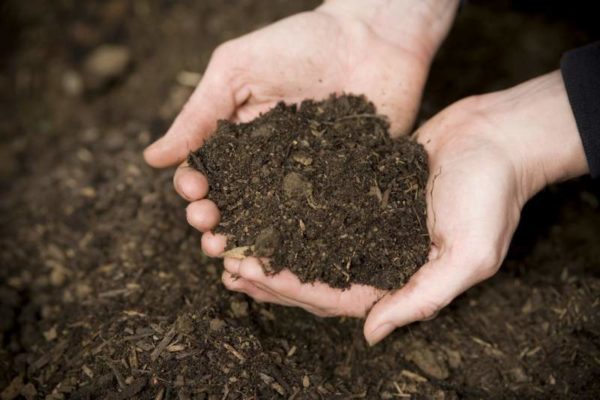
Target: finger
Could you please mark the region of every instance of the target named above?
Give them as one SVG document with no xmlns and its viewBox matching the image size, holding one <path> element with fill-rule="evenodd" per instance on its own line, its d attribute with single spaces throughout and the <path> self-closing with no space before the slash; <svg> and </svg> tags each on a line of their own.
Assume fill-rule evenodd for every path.
<svg viewBox="0 0 600 400">
<path fill-rule="evenodd" d="M 497 265 L 489 259 L 483 258 L 476 260 L 470 256 L 457 257 L 446 251 L 440 258 L 430 261 L 417 271 L 404 287 L 383 297 L 370 311 L 364 326 L 364 335 L 369 344 L 373 345 L 381 340 L 395 329 L 413 322 L 431 319 L 444 307 L 460 294 L 477 283 L 490 277 L 497 269 Z"/>
<path fill-rule="evenodd" d="M 189 166 L 185 161 L 176 170 L 173 180 L 174 186 L 178 194 L 186 200 L 191 201 L 199 200 L 203 198 L 207 195 L 209 187 L 207 178 L 203 174 Z"/>
<path fill-rule="evenodd" d="M 241 277 L 240 272 L 240 268 L 243 260 L 228 257 L 224 259 L 224 265 L 225 269 L 228 274 L 237 278 L 239 282 L 243 282 L 253 286 L 266 294 L 270 294 L 270 298 L 263 301 L 289 306 L 301 307 L 314 314 L 321 316 L 324 314 L 319 310 L 313 307 L 308 307 L 306 305 L 286 297 L 266 286 L 256 282 Z M 261 267 L 259 271 L 254 271 L 259 274 L 263 274 Z M 279 274 L 271 278 L 275 279 L 279 279 L 280 275 Z M 246 284 L 242 287 L 246 288 Z"/>
<path fill-rule="evenodd" d="M 188 223 L 201 232 L 206 232 L 214 228 L 218 225 L 220 218 L 220 213 L 215 203 L 207 199 L 204 199 L 196 201 L 189 204 L 186 209 L 186 216 Z"/>
<path fill-rule="evenodd" d="M 231 46 L 220 46 L 214 53 L 202 79 L 200 83 L 167 132 L 164 136 L 152 144 L 144 152 L 144 156 L 148 164 L 154 167 L 161 168 L 183 161 L 189 152 L 198 148 L 206 137 L 215 130 L 217 120 L 230 118 L 239 103 L 236 92 L 237 88 L 233 87 L 230 75 L 234 69 L 232 64 L 238 59 L 232 56 Z"/>
<path fill-rule="evenodd" d="M 225 235 L 215 234 L 209 231 L 203 234 L 201 240 L 201 246 L 203 251 L 207 256 L 212 257 L 217 257 L 224 253 L 227 242 Z"/>
<path fill-rule="evenodd" d="M 239 275 L 264 289 L 276 294 L 287 301 L 318 315 L 343 315 L 357 317 L 364 317 L 370 308 L 382 295 L 382 291 L 363 285 L 354 285 L 348 290 L 335 289 L 321 282 L 302 283 L 297 276 L 290 271 L 285 269 L 275 275 L 265 275 L 259 260 L 253 257 L 248 257 L 241 261 L 238 271 Z"/>
<path fill-rule="evenodd" d="M 236 275 L 232 274 L 227 271 L 223 271 L 221 279 L 225 287 L 229 290 L 236 291 L 240 291 L 247 283 L 247 281 L 240 277 Z"/>
<path fill-rule="evenodd" d="M 296 286 L 300 286 L 301 284 L 297 277 L 288 270 L 283 270 L 272 276 L 267 276 L 264 272 L 263 267 L 260 260 L 254 257 L 247 257 L 239 262 L 237 269 L 237 274 L 245 280 L 278 298 L 281 302 L 291 306 L 299 307 L 318 315 L 323 313 L 311 304 L 301 301 L 297 298 L 288 294 L 293 294 L 293 290 L 289 290 Z M 309 283 L 304 286 L 311 286 Z"/>
<path fill-rule="evenodd" d="M 274 291 L 269 287 L 259 283 L 252 283 L 253 285 L 267 293 L 278 299 L 279 304 L 291 307 L 296 307 L 301 308 L 310 313 L 320 317 L 328 317 L 333 315 L 322 309 L 318 307 L 314 306 L 310 304 L 301 302 Z M 271 279 L 278 279 L 276 276 Z"/>
<path fill-rule="evenodd" d="M 239 272 L 241 261 L 241 259 L 231 258 L 232 257 L 227 257 L 225 258 L 224 259 L 224 267 L 226 271 L 233 275 L 239 276 Z"/>
<path fill-rule="evenodd" d="M 258 302 L 265 302 L 287 306 L 290 305 L 268 292 L 263 290 L 244 279 L 232 274 L 225 270 L 222 275 L 222 281 L 225 287 L 229 290 L 244 293 L 251 297 Z"/>
</svg>

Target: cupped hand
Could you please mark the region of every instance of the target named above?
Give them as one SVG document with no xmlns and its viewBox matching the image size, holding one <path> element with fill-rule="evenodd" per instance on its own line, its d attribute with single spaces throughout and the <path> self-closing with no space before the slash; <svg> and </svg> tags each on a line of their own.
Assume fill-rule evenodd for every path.
<svg viewBox="0 0 600 400">
<path fill-rule="evenodd" d="M 227 118 L 239 121 L 248 121 L 282 101 L 295 104 L 305 98 L 321 99 L 332 93 L 363 93 L 376 105 L 379 112 L 388 116 L 393 134 L 407 133 L 413 123 L 432 57 L 449 29 L 457 6 L 457 0 L 403 0 L 394 2 L 373 0 L 366 9 L 362 0 L 331 0 L 315 10 L 290 17 L 262 29 L 221 45 L 214 53 L 201 82 L 165 136 L 146 149 L 144 156 L 149 164 L 156 167 L 164 167 L 184 160 L 190 150 L 195 150 L 214 129 L 216 120 Z M 260 300 L 300 306 L 319 315 L 345 315 L 362 316 L 382 294 L 366 286 L 355 286 L 345 291 L 334 290 L 323 284 L 310 285 L 310 290 L 287 271 L 273 277 L 264 276 L 256 259 L 250 258 L 242 262 L 226 259 L 223 280 L 230 289 L 244 291 Z M 209 232 L 219 223 L 219 211 L 215 204 L 207 199 L 208 183 L 205 177 L 184 163 L 177 169 L 174 179 L 175 188 L 182 197 L 191 202 L 187 209 L 187 218 L 190 224 L 205 233 L 202 240 L 204 252 L 217 257 L 225 247 L 224 237 Z"/>
<path fill-rule="evenodd" d="M 221 279 L 228 289 L 244 293 L 252 297 L 255 301 L 273 303 L 286 306 L 300 307 L 320 317 L 345 316 L 362 318 L 366 316 L 370 308 L 383 296 L 384 292 L 370 286 L 353 284 L 350 288 L 345 290 L 335 289 L 321 282 L 303 283 L 293 273 L 286 269 L 275 275 L 266 275 L 261 264 L 268 261 L 258 259 L 254 257 L 247 257 L 242 260 L 226 258 L 224 262 L 225 270 Z"/>
<path fill-rule="evenodd" d="M 368 313 L 364 328 L 365 337 L 371 345 L 381 340 L 396 328 L 413 322 L 431 319 L 445 306 L 470 287 L 494 275 L 499 269 L 519 220 L 522 207 L 528 199 L 547 185 L 587 173 L 588 169 L 582 145 L 560 73 L 554 72 L 505 91 L 465 99 L 447 108 L 419 129 L 416 134 L 417 140 L 425 146 L 429 156 L 430 177 L 427 188 L 428 226 L 432 244 L 428 262 L 418 270 L 404 287 L 396 291 L 383 293 L 363 287 L 342 291 L 315 284 L 302 284 L 289 272 L 265 277 L 257 260 L 250 258 L 240 261 L 226 260 L 225 284 L 231 289 L 244 292 L 260 300 L 301 307 L 319 315 L 346 315 L 359 316 Z M 208 234 L 203 237 L 203 247 L 207 253 L 215 254 L 223 250 L 226 241 L 221 237 Z M 368 311 L 371 302 L 377 300 L 376 304 Z"/>
<path fill-rule="evenodd" d="M 323 283 L 302 283 L 293 273 L 285 269 L 275 275 L 266 275 L 262 266 L 269 260 L 247 257 L 243 259 L 229 258 L 224 259 L 224 270 L 222 276 L 223 284 L 230 290 L 247 294 L 259 302 L 266 302 L 288 306 L 300 307 L 316 315 L 324 317 L 340 316 L 365 317 L 369 309 L 384 295 L 383 291 L 364 285 L 353 285 L 347 290 L 334 289 Z M 197 228 L 205 231 L 202 237 L 202 249 L 209 257 L 219 257 L 226 249 L 226 238 L 222 235 L 214 234 L 206 229 L 200 228 L 192 219 L 191 223 Z"/>
<path fill-rule="evenodd" d="M 298 14 L 219 46 L 215 51 L 199 85 L 166 134 L 146 149 L 144 155 L 147 162 L 154 167 L 164 167 L 183 161 L 191 150 L 196 150 L 214 129 L 217 119 L 250 120 L 280 101 L 295 103 L 307 98 L 320 99 L 332 93 L 345 93 L 365 94 L 376 105 L 379 112 L 389 117 L 394 134 L 406 133 L 413 124 L 432 57 L 448 30 L 456 8 L 457 0 L 405 0 L 393 2 L 373 0 L 366 9 L 362 0 L 327 1 L 314 11 Z M 174 181 L 177 191 L 188 201 L 195 202 L 204 198 L 208 190 L 207 180 L 184 163 L 177 172 Z M 205 203 L 192 206 L 192 210 L 217 209 Z M 218 217 L 216 213 L 200 224 L 206 228 Z M 205 218 L 199 212 L 196 221 Z"/>
<path fill-rule="evenodd" d="M 334 93 L 346 93 L 365 94 L 378 108 L 379 112 L 388 116 L 395 133 L 406 133 L 413 123 L 431 60 L 439 44 L 447 33 L 455 11 L 457 0 L 403 0 L 392 2 L 385 0 L 372 0 L 367 8 L 361 0 L 329 0 L 313 11 L 298 14 L 236 39 L 224 43 L 215 50 L 199 85 L 165 136 L 147 148 L 144 155 L 149 165 L 163 167 L 183 161 L 189 152 L 198 148 L 215 127 L 218 119 L 250 120 L 280 101 L 295 103 L 307 98 L 319 99 Z"/>
<path fill-rule="evenodd" d="M 429 156 L 430 177 L 427 189 L 428 227 L 432 243 L 429 260 L 410 280 L 406 286 L 383 297 L 370 312 L 364 326 L 365 338 L 372 344 L 378 342 L 396 328 L 417 321 L 430 319 L 462 292 L 495 274 L 506 254 L 523 206 L 528 199 L 548 184 L 586 173 L 587 167 L 581 142 L 560 73 L 554 72 L 501 92 L 466 99 L 447 108 L 419 129 L 416 134 L 419 142 L 425 146 Z"/>
</svg>

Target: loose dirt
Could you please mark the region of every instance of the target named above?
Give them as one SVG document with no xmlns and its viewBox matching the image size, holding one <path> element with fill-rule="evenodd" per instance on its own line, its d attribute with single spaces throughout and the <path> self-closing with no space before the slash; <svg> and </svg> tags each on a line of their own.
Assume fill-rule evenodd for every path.
<svg viewBox="0 0 600 400">
<path fill-rule="evenodd" d="M 215 45 L 282 17 L 318 5 L 312 1 L 204 0 L 187 2 L 99 0 L 79 1 L 7 0 L 0 5 L 0 396 L 4 399 L 244 399 L 598 399 L 600 391 L 600 248 L 598 244 L 600 220 L 600 188 L 597 182 L 582 180 L 547 189 L 528 204 L 508 258 L 496 276 L 464 294 L 433 320 L 400 329 L 372 349 L 365 344 L 360 320 L 317 318 L 301 310 L 256 303 L 245 296 L 227 292 L 220 283 L 221 263 L 201 256 L 198 234 L 185 223 L 185 202 L 177 197 L 172 186 L 173 170 L 155 171 L 145 165 L 140 153 L 149 142 L 163 133 L 190 94 Z M 562 51 L 592 39 L 577 21 L 563 20 L 568 12 L 533 16 L 507 10 L 505 1 L 471 1 L 464 7 L 431 72 L 423 104 L 423 118 L 463 96 L 502 88 L 556 68 Z M 85 87 L 86 60 L 104 44 L 126 46 L 130 55 L 130 65 L 102 90 Z M 570 2 L 564 10 L 576 10 Z"/>
<path fill-rule="evenodd" d="M 267 273 L 275 273 L 287 267 L 304 282 L 321 281 L 338 288 L 347 288 L 353 283 L 365 284 L 384 289 L 399 288 L 425 262 L 430 243 L 426 227 L 425 187 L 427 180 L 427 155 L 421 145 L 405 137 L 393 140 L 389 136 L 387 122 L 363 96 L 333 96 L 319 103 L 307 99 L 299 106 L 281 104 L 248 124 L 237 124 L 221 120 L 216 132 L 197 152 L 190 155 L 188 163 L 206 175 L 210 184 L 209 198 L 215 201 L 222 213 L 221 222 L 216 232 L 227 235 L 229 252 L 272 259 L 265 267 Z"/>
</svg>

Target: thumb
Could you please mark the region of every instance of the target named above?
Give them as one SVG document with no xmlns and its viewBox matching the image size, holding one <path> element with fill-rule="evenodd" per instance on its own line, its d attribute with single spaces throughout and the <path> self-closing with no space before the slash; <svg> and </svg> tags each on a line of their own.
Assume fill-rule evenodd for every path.
<svg viewBox="0 0 600 400">
<path fill-rule="evenodd" d="M 202 80 L 165 135 L 145 149 L 144 158 L 149 165 L 160 168 L 182 162 L 191 150 L 195 150 L 200 147 L 206 137 L 215 130 L 217 120 L 230 118 L 234 111 L 236 106 L 234 91 L 231 85 L 231 80 L 226 72 L 231 68 L 220 60 L 224 57 L 216 54 L 222 54 L 215 52 Z"/>
<path fill-rule="evenodd" d="M 490 277 L 497 269 L 497 263 L 491 261 L 491 257 L 485 257 L 480 260 L 476 260 L 471 256 L 457 257 L 447 250 L 437 258 L 428 262 L 415 273 L 407 284 L 400 289 L 385 296 L 371 309 L 364 326 L 364 336 L 369 344 L 373 345 L 380 341 L 397 328 L 414 322 L 431 319 L 436 316 L 438 312 L 460 294 L 477 283 Z"/>
</svg>

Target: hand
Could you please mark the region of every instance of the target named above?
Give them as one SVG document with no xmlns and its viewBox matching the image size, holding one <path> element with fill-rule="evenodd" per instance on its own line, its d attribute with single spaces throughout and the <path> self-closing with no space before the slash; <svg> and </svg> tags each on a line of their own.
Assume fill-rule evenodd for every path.
<svg viewBox="0 0 600 400">
<path fill-rule="evenodd" d="M 314 11 L 296 15 L 220 46 L 215 52 L 200 84 L 166 135 L 145 151 L 145 158 L 150 165 L 161 167 L 182 161 L 190 150 L 199 147 L 206 136 L 214 130 L 216 120 L 224 117 L 246 122 L 283 100 L 289 103 L 297 102 L 305 98 L 323 98 L 334 92 L 342 92 L 366 94 L 380 112 L 389 116 L 393 133 L 398 134 L 407 133 L 413 123 L 431 60 L 437 48 L 447 33 L 456 11 L 458 0 L 371 0 L 367 8 L 362 0 L 331 0 Z M 260 300 L 298 306 L 320 315 L 345 315 L 362 316 L 382 294 L 369 287 L 355 286 L 345 291 L 334 290 L 323 284 L 303 285 L 287 270 L 274 277 L 265 277 L 256 259 L 250 258 L 240 263 L 233 260 L 225 260 L 224 282 L 230 289 L 243 291 Z M 225 238 L 208 232 L 219 223 L 219 211 L 213 202 L 204 198 L 208 191 L 208 183 L 205 177 L 183 164 L 177 171 L 174 180 L 176 190 L 191 203 L 187 208 L 188 222 L 204 233 L 202 241 L 204 251 L 211 256 L 218 256 L 225 248 Z"/>
<path fill-rule="evenodd" d="M 560 73 L 554 72 L 508 90 L 467 99 L 450 106 L 420 128 L 417 133 L 418 141 L 424 145 L 429 155 L 430 177 L 427 190 L 428 198 L 428 227 L 432 243 L 429 260 L 402 289 L 384 296 L 370 311 L 364 327 L 365 338 L 372 344 L 381 340 L 397 327 L 431 318 L 457 296 L 472 286 L 494 275 L 505 256 L 525 202 L 546 185 L 586 173 L 587 165 L 582 145 Z"/>
<path fill-rule="evenodd" d="M 383 296 L 384 292 L 370 286 L 354 284 L 347 290 L 334 289 L 323 283 L 319 282 L 303 284 L 293 273 L 286 269 L 273 276 L 265 275 L 261 263 L 267 260 L 260 261 L 254 257 L 247 257 L 242 260 L 226 258 L 224 262 L 225 269 L 222 279 L 225 286 L 230 290 L 241 292 L 251 296 L 255 301 L 273 303 L 288 306 L 300 307 L 320 317 L 345 316 L 364 318 L 371 307 Z"/>
<path fill-rule="evenodd" d="M 149 165 L 163 167 L 183 161 L 189 152 L 199 147 L 204 139 L 215 129 L 217 119 L 250 120 L 282 100 L 292 104 L 306 98 L 323 98 L 334 92 L 365 94 L 378 108 L 379 112 L 389 116 L 393 131 L 397 133 L 407 133 L 413 123 L 431 60 L 440 43 L 447 34 L 457 6 L 458 0 L 371 0 L 367 7 L 363 0 L 329 0 L 313 11 L 298 14 L 219 46 L 213 54 L 201 82 L 165 136 L 147 148 L 144 155 Z"/>
</svg>

